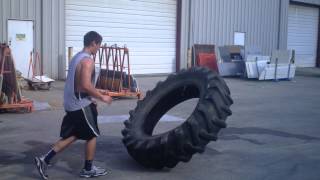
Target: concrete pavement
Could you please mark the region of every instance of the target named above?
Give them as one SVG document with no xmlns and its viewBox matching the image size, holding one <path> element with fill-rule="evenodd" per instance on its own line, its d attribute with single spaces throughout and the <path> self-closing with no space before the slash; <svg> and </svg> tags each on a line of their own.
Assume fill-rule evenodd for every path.
<svg viewBox="0 0 320 180">
<path fill-rule="evenodd" d="M 121 131 L 124 127 L 121 118 L 127 116 L 129 111 L 135 107 L 137 99 L 118 99 L 110 106 L 99 103 L 101 137 L 99 138 L 96 156 L 96 164 L 110 170 L 110 174 L 97 179 L 122 180 L 256 180 L 281 180 L 285 179 L 296 180 L 320 180 L 320 69 L 299 69 L 297 75 L 293 81 L 255 81 L 238 78 L 224 78 L 230 88 L 234 102 L 232 106 L 233 115 L 227 119 L 228 127 L 221 131 L 218 141 L 209 143 L 204 154 L 195 154 L 189 163 L 179 163 L 174 169 L 166 169 L 159 171 L 142 167 L 129 156 L 121 142 Z M 61 120 L 64 114 L 62 106 L 62 98 L 63 82 L 55 82 L 51 91 L 24 91 L 24 95 L 37 101 L 47 103 L 51 106 L 51 110 L 42 110 L 27 114 L 0 114 L 0 179 L 40 179 L 33 163 L 33 156 L 47 152 L 50 148 L 52 143 L 58 139 Z M 79 141 L 53 159 L 53 165 L 48 171 L 50 179 L 78 179 L 78 174 L 83 165 L 83 149 L 84 142 Z M 187 118 L 197 103 L 196 99 L 182 103 L 168 112 L 167 121 L 160 122 L 156 128 L 156 132 L 162 132 L 181 124 L 181 119 Z M 162 77 L 138 77 L 140 88 L 144 91 L 152 89 L 159 80 L 166 79 Z M 120 117 L 118 123 L 116 117 Z M 113 120 L 109 120 L 112 115 Z"/>
</svg>

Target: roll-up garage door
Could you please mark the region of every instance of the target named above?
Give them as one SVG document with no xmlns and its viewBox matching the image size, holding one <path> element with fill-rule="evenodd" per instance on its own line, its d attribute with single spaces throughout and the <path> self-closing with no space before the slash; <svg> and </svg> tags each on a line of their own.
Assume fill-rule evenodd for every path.
<svg viewBox="0 0 320 180">
<path fill-rule="evenodd" d="M 136 74 L 170 73 L 175 71 L 175 61 L 176 7 L 176 0 L 114 0 L 65 0 L 66 18 L 66 47 L 73 47 L 75 53 L 83 48 L 83 36 L 86 32 L 94 30 L 103 35 L 103 43 L 110 45 L 116 44 L 120 46 L 126 45 L 129 49 L 131 68 L 131 73 Z"/>
<path fill-rule="evenodd" d="M 290 5 L 289 10 L 288 34 L 288 49 L 296 49 L 296 64 L 301 67 L 315 67 L 316 61 L 317 42 L 318 38 L 319 11 L 318 8 L 307 7 L 295 5 Z"/>
</svg>

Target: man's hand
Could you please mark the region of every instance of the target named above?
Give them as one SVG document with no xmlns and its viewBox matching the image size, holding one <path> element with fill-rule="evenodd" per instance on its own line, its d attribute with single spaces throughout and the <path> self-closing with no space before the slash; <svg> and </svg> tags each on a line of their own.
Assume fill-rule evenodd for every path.
<svg viewBox="0 0 320 180">
<path fill-rule="evenodd" d="M 91 99 L 92 103 L 96 105 L 96 107 L 98 103 L 97 102 L 95 99 Z"/>
<path fill-rule="evenodd" d="M 104 95 L 108 95 L 108 90 L 100 89 L 98 89 L 99 92 Z"/>
<path fill-rule="evenodd" d="M 110 96 L 106 95 L 102 95 L 101 100 L 102 101 L 110 105 L 112 102 L 112 98 Z"/>
</svg>

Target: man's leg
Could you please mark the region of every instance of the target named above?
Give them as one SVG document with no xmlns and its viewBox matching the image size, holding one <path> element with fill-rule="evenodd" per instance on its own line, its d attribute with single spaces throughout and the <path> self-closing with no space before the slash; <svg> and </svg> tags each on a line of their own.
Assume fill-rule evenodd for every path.
<svg viewBox="0 0 320 180">
<path fill-rule="evenodd" d="M 53 150 L 57 153 L 61 152 L 62 151 L 66 148 L 71 144 L 77 140 L 78 139 L 74 136 L 72 136 L 70 137 L 65 139 L 61 139 L 55 143 L 52 149 Z"/>
<path fill-rule="evenodd" d="M 95 137 L 91 139 L 86 142 L 85 149 L 85 162 L 84 169 L 88 171 L 90 171 L 92 168 L 92 163 L 95 155 L 96 147 L 96 137 Z"/>
<path fill-rule="evenodd" d="M 86 142 L 86 149 L 85 156 L 86 160 L 93 160 L 95 155 L 96 147 L 96 140 L 97 138 L 95 137 L 91 139 Z"/>
<path fill-rule="evenodd" d="M 72 137 L 69 137 L 65 139 L 61 139 L 56 142 L 53 146 L 53 147 L 47 154 L 42 157 L 44 157 L 44 161 L 48 164 L 49 164 L 51 159 L 57 154 L 55 153 L 58 153 L 62 151 L 66 148 L 71 144 L 77 140 L 78 139 L 74 136 L 70 136 Z"/>
<path fill-rule="evenodd" d="M 48 179 L 48 175 L 46 174 L 46 170 L 48 165 L 50 162 L 50 161 L 56 154 L 57 153 L 62 151 L 75 141 L 78 139 L 74 136 L 72 136 L 70 137 L 65 139 L 61 139 L 54 144 L 52 149 L 45 155 L 41 157 L 35 157 L 35 163 L 40 174 L 43 179 Z"/>
<path fill-rule="evenodd" d="M 84 167 L 80 173 L 80 176 L 89 178 L 92 177 L 102 176 L 107 174 L 107 172 L 106 170 L 92 165 L 96 150 L 96 137 L 94 137 L 86 142 L 85 153 L 85 163 Z"/>
</svg>

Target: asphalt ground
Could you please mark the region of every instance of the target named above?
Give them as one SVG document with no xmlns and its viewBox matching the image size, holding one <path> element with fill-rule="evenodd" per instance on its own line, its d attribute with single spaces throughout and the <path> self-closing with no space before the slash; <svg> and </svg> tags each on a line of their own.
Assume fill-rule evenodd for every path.
<svg viewBox="0 0 320 180">
<path fill-rule="evenodd" d="M 134 109 L 136 105 L 137 99 L 115 99 L 111 106 L 100 103 L 98 104 L 100 130 L 102 134 L 98 139 L 95 164 L 106 168 L 111 172 L 107 175 L 96 179 L 125 180 L 261 180 L 316 180 L 320 179 L 320 69 L 314 68 L 297 70 L 297 75 L 292 81 L 258 81 L 239 78 L 224 78 L 230 89 L 234 103 L 231 107 L 233 114 L 227 119 L 228 127 L 220 132 L 218 141 L 208 143 L 204 154 L 195 154 L 189 163 L 180 163 L 173 169 L 154 170 L 142 167 L 129 156 L 121 141 L 122 137 L 121 131 L 124 127 L 123 120 L 127 118 L 129 110 Z M 31 113 L 0 113 L 0 179 L 18 180 L 22 179 L 40 179 L 33 161 L 34 156 L 46 153 L 54 142 L 58 140 L 60 127 L 64 113 L 62 105 L 62 100 L 64 81 L 56 81 L 50 91 L 38 91 L 24 90 L 23 95 L 34 100 L 37 110 Z M 49 179 L 80 179 L 78 175 L 84 163 L 84 141 L 78 141 L 53 159 L 53 166 L 48 169 Z M 197 98 L 178 105 L 168 112 L 155 128 L 157 132 L 164 132 L 181 124 L 191 113 L 197 102 Z M 165 76 L 156 76 L 152 77 L 137 77 L 140 89 L 144 92 L 153 88 L 157 82 L 166 78 Z"/>
</svg>

